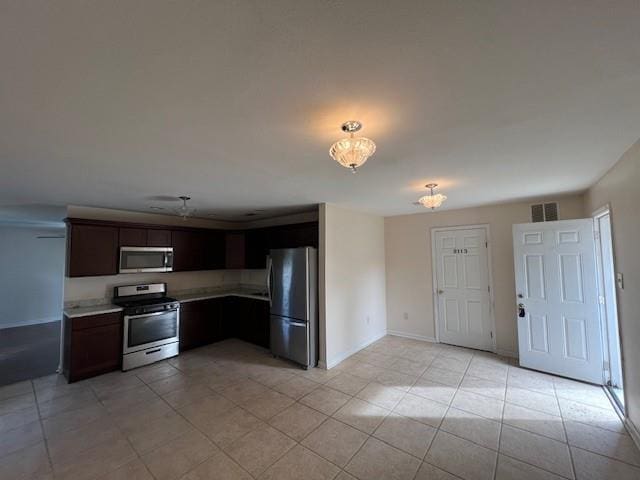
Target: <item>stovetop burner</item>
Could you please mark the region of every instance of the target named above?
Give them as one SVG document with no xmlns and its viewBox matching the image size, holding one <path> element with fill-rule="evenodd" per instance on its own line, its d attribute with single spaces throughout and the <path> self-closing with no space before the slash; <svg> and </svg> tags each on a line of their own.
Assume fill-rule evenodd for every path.
<svg viewBox="0 0 640 480">
<path fill-rule="evenodd" d="M 113 303 L 124 308 L 126 314 L 138 314 L 178 308 L 178 301 L 166 295 L 167 289 L 166 283 L 160 284 L 152 284 L 132 285 L 118 286 L 114 288 L 114 294 Z"/>
</svg>

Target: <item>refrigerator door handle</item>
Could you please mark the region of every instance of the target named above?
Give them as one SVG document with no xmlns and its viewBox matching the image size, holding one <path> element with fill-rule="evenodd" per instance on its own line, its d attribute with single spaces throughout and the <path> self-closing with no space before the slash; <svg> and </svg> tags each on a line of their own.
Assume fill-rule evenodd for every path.
<svg viewBox="0 0 640 480">
<path fill-rule="evenodd" d="M 289 325 L 296 327 L 307 327 L 307 322 L 289 321 Z"/>
<path fill-rule="evenodd" d="M 269 304 L 271 308 L 272 305 L 272 283 L 273 267 L 273 263 L 271 257 L 272 256 L 267 256 L 267 289 L 269 300 Z"/>
</svg>

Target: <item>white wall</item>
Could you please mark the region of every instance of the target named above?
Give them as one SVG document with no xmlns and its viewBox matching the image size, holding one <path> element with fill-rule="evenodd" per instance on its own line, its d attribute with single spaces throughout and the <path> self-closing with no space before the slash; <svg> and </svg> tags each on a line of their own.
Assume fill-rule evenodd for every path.
<svg viewBox="0 0 640 480">
<path fill-rule="evenodd" d="M 322 204 L 320 210 L 320 253 L 319 257 L 320 297 L 320 329 L 321 333 L 320 364 L 330 368 L 375 340 L 386 334 L 387 325 L 385 295 L 385 254 L 384 221 L 382 217 L 349 210 L 329 204 Z"/>
<path fill-rule="evenodd" d="M 610 204 L 615 261 L 615 271 L 624 274 L 624 289 L 617 289 L 619 322 L 622 347 L 624 378 L 624 389 L 627 401 L 627 414 L 636 427 L 640 429 L 640 350 L 637 346 L 640 342 L 640 228 L 640 141 L 637 141 L 623 156 L 607 174 L 588 190 L 585 196 L 585 216 L 591 216 L 592 212 L 606 204 Z"/>
<path fill-rule="evenodd" d="M 65 228 L 61 222 L 58 227 L 23 224 L 0 225 L 0 329 L 21 326 L 44 323 L 61 320 L 65 263 Z M 39 237 L 58 237 L 56 238 L 37 238 Z"/>
<path fill-rule="evenodd" d="M 530 202 L 520 202 L 456 210 L 431 212 L 385 218 L 385 225 L 387 314 L 388 328 L 390 332 L 431 340 L 435 339 L 435 329 L 433 303 L 431 229 L 435 227 L 486 224 L 490 226 L 490 242 L 494 288 L 496 327 L 496 340 L 499 353 L 513 355 L 517 353 L 517 341 L 512 233 L 512 224 L 530 222 Z M 561 219 L 581 218 L 583 214 L 583 196 L 576 195 L 546 200 L 558 200 Z M 403 318 L 406 312 L 408 319 Z"/>
</svg>

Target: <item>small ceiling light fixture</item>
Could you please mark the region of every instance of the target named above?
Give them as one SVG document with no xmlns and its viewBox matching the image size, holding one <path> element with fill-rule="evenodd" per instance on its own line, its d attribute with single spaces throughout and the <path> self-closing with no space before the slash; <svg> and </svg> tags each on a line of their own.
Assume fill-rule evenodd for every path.
<svg viewBox="0 0 640 480">
<path fill-rule="evenodd" d="M 184 203 L 178 208 L 175 211 L 176 214 L 182 217 L 182 219 L 186 221 L 187 218 L 195 212 L 195 209 L 191 208 L 192 207 L 187 206 L 187 201 L 191 200 L 191 197 L 187 196 L 179 196 L 178 198 Z"/>
<path fill-rule="evenodd" d="M 430 194 L 421 197 L 417 200 L 423 206 L 432 210 L 441 206 L 442 204 L 447 198 L 445 195 L 439 194 L 434 194 L 434 189 L 439 185 L 435 183 L 430 183 L 424 186 L 430 190 Z"/>
<path fill-rule="evenodd" d="M 342 131 L 349 134 L 349 137 L 341 139 L 334 143 L 330 148 L 329 153 L 332 158 L 343 166 L 351 169 L 354 174 L 359 166 L 364 164 L 370 156 L 372 156 L 376 150 L 376 146 L 374 142 L 366 137 L 354 136 L 354 133 L 359 131 L 362 127 L 361 122 L 352 120 L 344 123 L 341 127 Z"/>
</svg>

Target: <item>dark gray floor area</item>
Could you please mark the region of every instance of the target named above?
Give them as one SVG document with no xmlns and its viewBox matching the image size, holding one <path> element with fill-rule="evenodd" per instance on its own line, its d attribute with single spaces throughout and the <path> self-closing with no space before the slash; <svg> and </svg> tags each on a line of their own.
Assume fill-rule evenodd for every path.
<svg viewBox="0 0 640 480">
<path fill-rule="evenodd" d="M 56 321 L 42 324 L 4 329 L 0 329 L 0 385 L 5 385 L 23 380 L 35 378 L 53 373 L 58 368 L 60 352 L 60 321 Z"/>
</svg>

